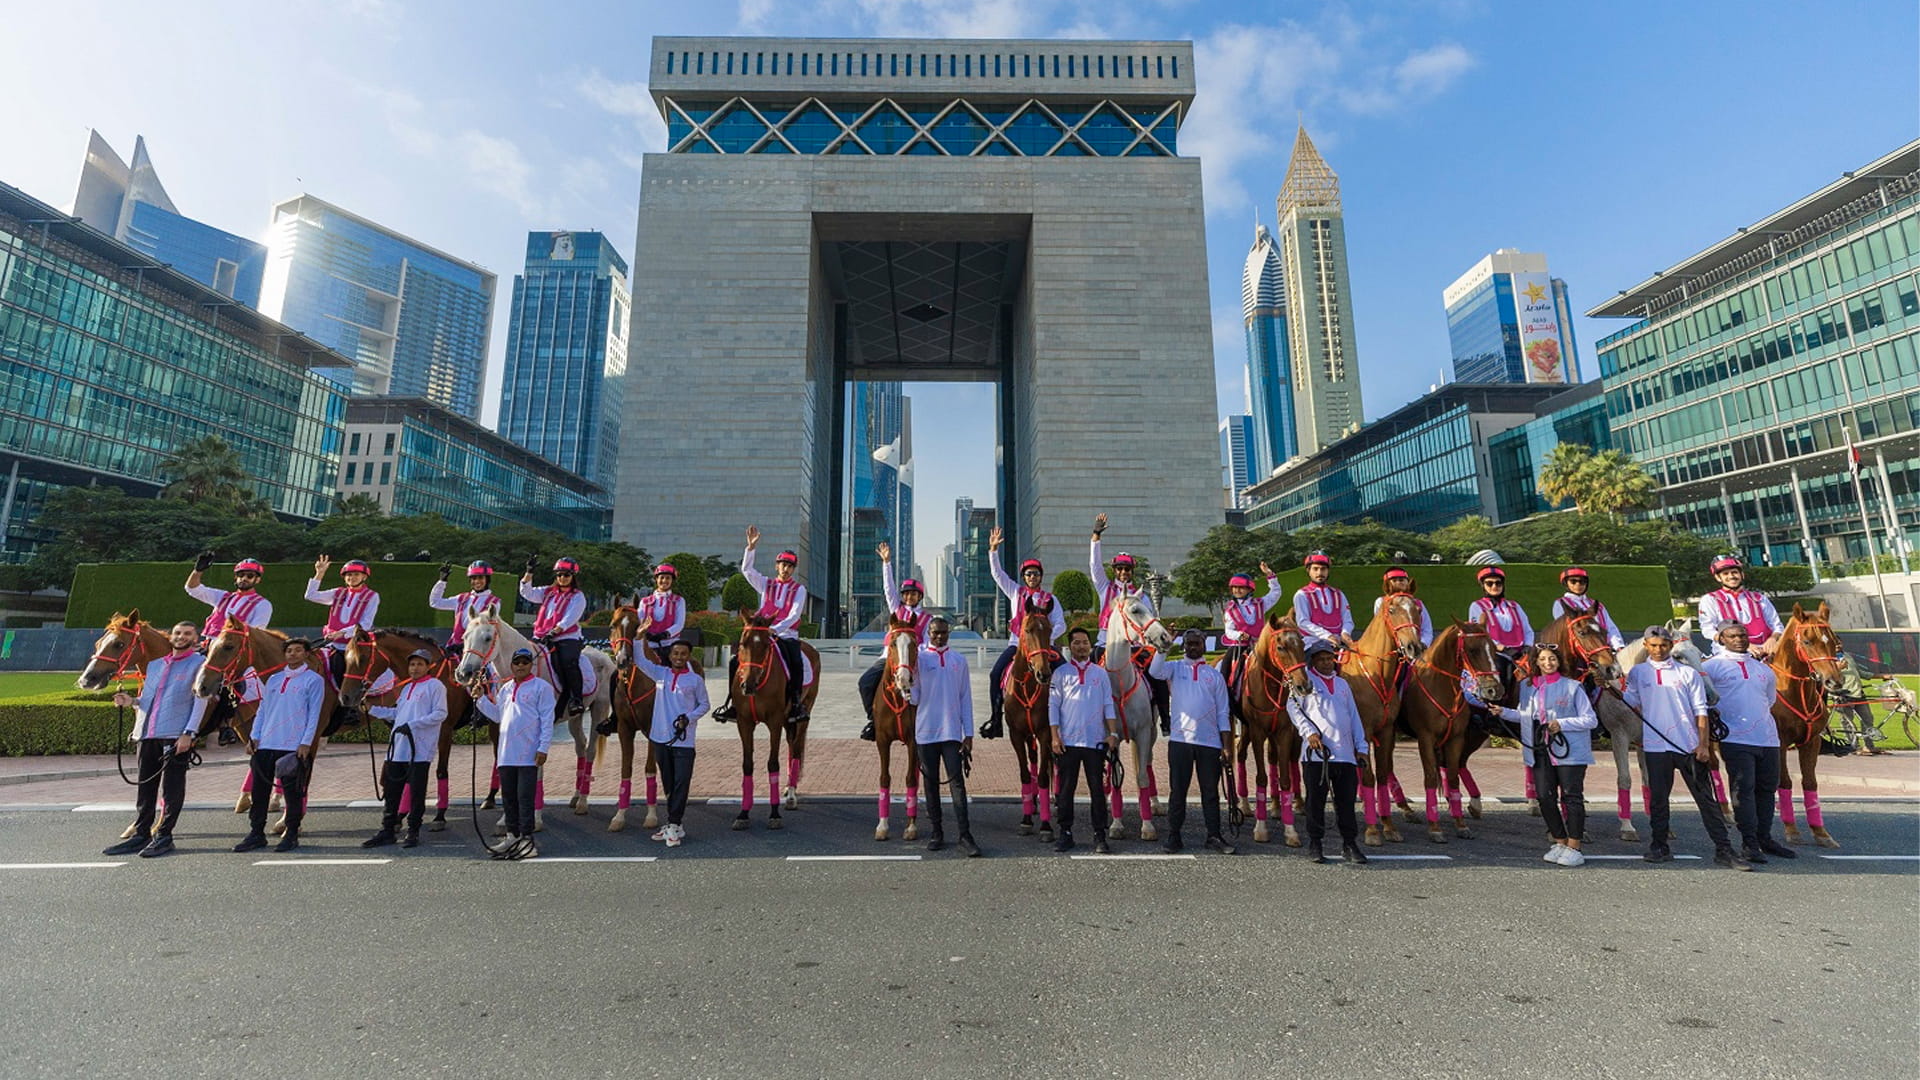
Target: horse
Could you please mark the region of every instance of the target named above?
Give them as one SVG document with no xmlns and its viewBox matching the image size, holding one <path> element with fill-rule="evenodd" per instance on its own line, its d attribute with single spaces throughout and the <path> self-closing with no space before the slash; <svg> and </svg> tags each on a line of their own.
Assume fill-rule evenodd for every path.
<svg viewBox="0 0 1920 1080">
<path fill-rule="evenodd" d="M 220 630 L 208 640 L 205 660 L 193 684 L 193 694 L 210 700 L 229 687 L 238 697 L 251 677 L 262 681 L 286 666 L 284 654 L 287 636 L 271 629 L 252 627 L 230 616 Z M 320 652 L 310 649 L 305 665 L 322 676 L 323 696 L 320 712 L 321 721 L 313 745 L 313 756 L 308 759 L 309 780 L 313 764 L 332 733 L 326 726 L 335 713 L 339 695 L 329 680 Z M 249 770 L 235 805 L 235 814 L 244 813 L 251 807 L 253 778 Z M 244 731 L 236 718 L 235 726 L 249 752 L 252 748 L 249 713 Z M 285 811 L 269 830 L 275 835 L 283 834 L 286 826 Z M 282 786 L 276 782 L 273 798 L 277 800 Z"/>
<path fill-rule="evenodd" d="M 1446 779 L 1446 797 L 1456 837 L 1471 838 L 1473 834 L 1462 819 L 1460 776 L 1467 742 L 1469 709 L 1462 683 L 1463 673 L 1473 676 L 1475 693 L 1484 701 L 1499 701 L 1504 690 L 1495 665 L 1493 645 L 1482 623 L 1454 621 L 1436 634 L 1434 641 L 1413 666 L 1409 689 L 1400 711 L 1418 744 L 1423 768 L 1428 835 L 1432 843 L 1448 842 L 1438 823 L 1437 798 L 1443 771 Z"/>
<path fill-rule="evenodd" d="M 904 743 L 907 758 L 906 823 L 903 839 L 910 841 L 918 838 L 917 815 L 920 770 L 916 749 L 915 719 L 916 707 L 910 696 L 916 682 L 918 634 L 914 623 L 890 616 L 886 640 L 886 657 L 884 675 L 874 702 L 875 741 L 880 759 L 880 773 L 878 797 L 878 822 L 874 835 L 876 842 L 889 839 L 891 796 L 891 749 L 894 742 Z M 938 788 L 929 792 L 929 798 L 939 798 Z"/>
<path fill-rule="evenodd" d="M 430 674 L 445 686 L 448 707 L 446 721 L 440 727 L 434 760 L 436 780 L 435 812 L 428 831 L 445 831 L 445 814 L 450 802 L 449 764 L 457 730 L 473 705 L 470 689 L 453 677 L 453 663 L 436 641 L 408 631 L 384 629 L 354 635 L 347 644 L 340 697 L 343 707 L 358 709 L 389 672 L 396 678 L 404 678 L 412 652 L 423 649 L 431 655 Z M 400 812 L 406 814 L 413 794 L 409 792 L 402 796 Z M 491 729 L 496 747 L 498 729 Z"/>
<path fill-rule="evenodd" d="M 778 654 L 770 618 L 748 611 L 742 611 L 744 625 L 736 649 L 737 663 L 730 680 L 729 692 L 738 714 L 735 723 L 739 731 L 742 753 L 741 807 L 731 826 L 735 830 L 748 829 L 754 797 L 754 752 L 755 728 L 764 725 L 768 730 L 770 742 L 766 763 L 769 810 L 768 829 L 782 829 L 779 751 L 782 734 L 789 728 L 787 686 L 790 675 Z M 791 784 L 797 789 L 799 758 L 790 754 Z M 816 683 L 819 664 L 815 659 Z"/>
<path fill-rule="evenodd" d="M 1016 654 L 1008 669 L 1004 714 L 1015 753 L 1021 783 L 1022 817 L 1017 830 L 1021 836 L 1035 833 L 1033 817 L 1037 801 L 1040 818 L 1038 836 L 1043 842 L 1053 839 L 1051 795 L 1054 781 L 1054 764 L 1048 720 L 1048 696 L 1052 654 L 1050 614 L 1028 604 L 1020 615 Z"/>
<path fill-rule="evenodd" d="M 1339 669 L 1352 690 L 1371 750 L 1369 771 L 1361 776 L 1361 798 L 1365 821 L 1364 841 L 1371 846 L 1404 840 L 1393 821 L 1393 803 L 1396 798 L 1411 812 L 1395 776 L 1393 756 L 1397 735 L 1397 720 L 1401 705 L 1400 683 L 1404 669 L 1420 657 L 1420 613 L 1416 599 L 1406 592 L 1388 595 L 1353 649 L 1348 649 Z"/>
<path fill-rule="evenodd" d="M 1620 823 L 1620 840 L 1631 842 L 1639 840 L 1631 818 L 1632 778 L 1629 759 L 1637 751 L 1643 778 L 1645 773 L 1643 721 L 1637 711 L 1626 704 L 1619 687 L 1601 693 L 1595 703 L 1596 714 L 1608 734 L 1616 767 L 1618 816 Z M 1714 693 L 1702 670 L 1704 657 L 1687 632 L 1689 624 L 1671 622 L 1667 625 L 1677 633 L 1670 659 L 1694 669 L 1711 700 Z M 1632 668 L 1648 659 L 1643 640 L 1630 640 L 1616 655 L 1621 687 Z M 1724 813 L 1731 813 L 1723 779 L 1716 767 L 1709 775 Z M 1650 813 L 1650 794 L 1644 780 L 1640 787 L 1642 813 Z"/>
<path fill-rule="evenodd" d="M 1243 805 L 1248 795 L 1246 762 L 1251 749 L 1255 762 L 1254 841 L 1269 842 L 1268 803 L 1270 787 L 1279 800 L 1286 846 L 1297 847 L 1303 844 L 1295 828 L 1292 793 L 1300 788 L 1294 779 L 1301 740 L 1284 706 L 1289 692 L 1308 693 L 1304 641 L 1289 609 L 1269 608 L 1259 636 L 1246 658 L 1240 693 L 1241 724 L 1236 750 L 1236 771 Z"/>
<path fill-rule="evenodd" d="M 650 726 L 655 685 L 650 677 L 634 663 L 633 647 L 644 629 L 637 608 L 618 598 L 609 619 L 610 649 L 618 672 L 612 696 L 612 709 L 622 756 L 621 780 L 616 808 L 608 828 L 609 833 L 623 831 L 627 823 L 627 812 L 631 802 L 633 769 L 636 755 L 636 733 L 645 733 Z M 658 828 L 658 769 L 652 742 L 647 738 L 644 762 L 646 813 L 642 827 Z"/>
<path fill-rule="evenodd" d="M 464 632 L 461 657 L 454 672 L 455 680 L 471 685 L 491 668 L 497 674 L 513 654 L 524 648 L 534 652 L 536 674 L 558 690 L 560 685 L 552 671 L 549 651 L 535 646 L 507 620 L 491 609 L 469 619 Z M 591 725 L 577 713 L 566 718 L 576 751 L 576 768 L 571 807 L 575 815 L 587 815 L 595 747 L 591 729 L 611 715 L 615 665 L 611 657 L 601 649 L 586 646 L 581 654 L 593 669 L 596 684 L 586 703 Z M 536 811 L 544 806 L 543 780 L 536 790 Z"/>
<path fill-rule="evenodd" d="M 1102 660 L 1114 695 L 1122 742 L 1133 746 L 1133 765 L 1140 815 L 1140 840 L 1147 841 L 1158 839 L 1152 818 L 1163 811 L 1156 798 L 1158 794 L 1152 754 L 1158 731 L 1147 680 L 1133 657 L 1133 646 L 1145 644 L 1163 653 L 1172 649 L 1173 636 L 1151 609 L 1137 596 L 1118 597 L 1107 613 L 1105 626 L 1108 645 Z M 1108 836 L 1117 839 L 1124 835 L 1121 784 L 1110 785 L 1111 820 Z"/>
<path fill-rule="evenodd" d="M 1801 771 L 1802 802 L 1815 844 L 1835 849 L 1840 846 L 1825 828 L 1819 800 L 1816 767 L 1829 717 L 1829 694 L 1838 694 L 1843 681 L 1837 657 L 1841 643 L 1831 626 L 1829 607 L 1824 601 L 1811 613 L 1797 603 L 1769 659 L 1779 687 L 1772 711 L 1781 740 L 1779 810 L 1785 836 L 1789 843 L 1803 843 L 1793 811 L 1793 783 L 1789 768 L 1788 750 L 1797 749 Z"/>
</svg>

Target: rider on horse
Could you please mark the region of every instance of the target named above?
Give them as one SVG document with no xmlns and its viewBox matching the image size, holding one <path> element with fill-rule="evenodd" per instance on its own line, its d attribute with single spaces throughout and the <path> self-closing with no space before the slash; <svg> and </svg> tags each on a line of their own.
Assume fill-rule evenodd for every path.
<svg viewBox="0 0 1920 1080">
<path fill-rule="evenodd" d="M 469 590 L 450 598 L 444 595 L 453 567 L 451 563 L 443 563 L 439 569 L 439 578 L 430 590 L 428 602 L 430 609 L 454 611 L 454 623 L 444 650 L 456 656 L 461 650 L 468 621 L 490 610 L 498 611 L 500 599 L 492 593 L 490 586 L 494 571 L 490 563 L 483 560 L 475 560 L 466 568 Z"/>
<path fill-rule="evenodd" d="M 1468 620 L 1483 624 L 1494 647 L 1499 679 L 1503 687 L 1511 685 L 1513 669 L 1524 653 L 1534 643 L 1534 632 L 1526 614 L 1519 604 L 1505 595 L 1505 571 L 1496 565 L 1483 567 L 1476 576 L 1485 594 L 1469 605 Z"/>
<path fill-rule="evenodd" d="M 1745 574 L 1743 562 L 1736 555 L 1724 554 L 1712 560 L 1709 568 L 1722 587 L 1701 597 L 1698 603 L 1699 630 L 1712 641 L 1716 653 L 1722 648 L 1718 636 L 1719 626 L 1732 621 L 1747 627 L 1749 638 L 1749 650 L 1756 658 L 1765 659 L 1773 652 L 1775 638 L 1783 632 L 1783 625 L 1771 600 L 1758 591 L 1745 588 Z"/>
<path fill-rule="evenodd" d="M 580 564 L 569 556 L 557 559 L 552 568 L 552 583 L 544 588 L 531 584 L 538 557 L 528 556 L 518 591 L 523 599 L 538 605 L 532 631 L 532 638 L 548 650 L 548 666 L 558 690 L 554 716 L 556 720 L 585 712 L 586 706 L 580 659 L 584 643 L 580 625 L 586 614 L 586 596 L 576 585 Z"/>
<path fill-rule="evenodd" d="M 274 606 L 256 590 L 264 574 L 264 565 L 255 558 L 244 557 L 233 565 L 234 588 L 230 591 L 204 585 L 201 578 L 214 559 L 213 551 L 202 551 L 198 556 L 184 588 L 190 596 L 207 604 L 213 609 L 201 627 L 202 651 L 207 647 L 206 643 L 220 632 L 230 617 L 252 627 L 267 628 L 271 622 Z M 220 731 L 219 742 L 223 746 L 237 739 L 227 724 L 238 703 L 232 690 L 223 688 L 211 707 L 210 725 Z"/>
<path fill-rule="evenodd" d="M 1281 588 L 1276 575 L 1264 560 L 1258 565 L 1268 584 L 1268 594 L 1262 598 L 1253 597 L 1254 580 L 1246 574 L 1233 574 L 1228 583 L 1230 598 L 1223 608 L 1223 630 L 1221 641 L 1225 651 L 1219 667 L 1228 684 L 1231 709 L 1238 715 L 1240 690 L 1247 654 L 1258 640 L 1268 606 L 1279 602 Z"/>
<path fill-rule="evenodd" d="M 1004 572 L 998 552 L 1003 540 L 1003 530 L 996 525 L 989 534 L 989 564 L 992 575 L 1001 592 L 1011 600 L 1010 640 L 1008 645 L 991 669 L 989 691 L 991 711 L 989 721 L 980 729 L 980 737 L 988 739 L 1000 738 L 1004 732 L 1004 679 L 1018 650 L 1021 623 L 1029 609 L 1047 611 L 1050 621 L 1049 643 L 1056 642 L 1067 632 L 1061 606 L 1053 595 L 1041 587 L 1044 573 L 1041 561 L 1030 557 L 1021 565 L 1021 581 L 1018 585 Z M 1057 657 L 1058 653 L 1050 649 L 1048 654 Z"/>
<path fill-rule="evenodd" d="M 751 525 L 747 531 L 747 544 L 741 561 L 740 572 L 756 590 L 761 600 L 758 616 L 771 620 L 769 627 L 787 673 L 786 684 L 790 721 L 808 720 L 802 700 L 805 688 L 805 666 L 797 629 L 806 609 L 807 589 L 795 578 L 798 556 L 793 550 L 782 550 L 775 558 L 776 574 L 771 580 L 756 570 L 753 564 L 761 532 Z M 715 720 L 731 721 L 737 718 L 736 706 L 730 699 L 712 714 Z M 729 688 L 730 694 L 739 659 L 737 650 L 729 662 Z"/>
<path fill-rule="evenodd" d="M 1094 653 L 1096 661 L 1103 660 L 1107 643 L 1106 623 L 1114 604 L 1122 600 L 1136 601 L 1157 617 L 1152 601 L 1145 588 L 1135 581 L 1136 563 L 1134 557 L 1123 551 L 1113 558 L 1111 580 L 1105 572 L 1102 556 L 1101 537 L 1108 524 L 1107 514 L 1101 513 L 1096 516 L 1091 539 L 1089 575 L 1099 597 L 1098 622 Z M 1164 735 L 1170 730 L 1170 693 L 1167 681 L 1149 674 L 1147 678 L 1150 700 Z M 1134 651 L 1136 656 L 1147 647 L 1143 644 L 1135 644 Z"/>
<path fill-rule="evenodd" d="M 1585 614 L 1593 615 L 1595 625 L 1605 634 L 1612 649 L 1617 652 L 1625 647 L 1623 635 L 1601 602 L 1588 594 L 1589 578 L 1586 569 L 1575 566 L 1561 571 L 1560 580 L 1566 590 L 1564 595 L 1555 601 L 1552 610 L 1552 619 L 1569 618 Z"/>
<path fill-rule="evenodd" d="M 324 662 L 336 687 L 341 685 L 345 675 L 346 647 L 357 635 L 372 632 L 380 600 L 379 594 L 366 584 L 370 576 L 370 566 L 361 559 L 350 560 L 340 568 L 344 587 L 323 590 L 321 584 L 332 559 L 323 552 L 314 563 L 314 575 L 307 585 L 304 597 L 311 602 L 328 605 L 329 609 L 321 637 L 321 650 Z M 358 711 L 341 705 L 335 712 L 341 723 L 351 723 Z M 333 724 L 326 729 L 331 732 L 339 724 Z"/>
<path fill-rule="evenodd" d="M 1352 636 L 1354 626 L 1351 608 L 1342 591 L 1328 584 L 1331 573 L 1331 558 L 1323 552 L 1316 551 L 1305 556 L 1304 563 L 1309 580 L 1295 595 L 1292 605 L 1294 620 L 1308 640 L 1319 640 L 1346 649 L 1352 649 L 1356 643 Z"/>
<path fill-rule="evenodd" d="M 876 550 L 881 561 L 883 592 L 893 618 L 911 624 L 919 647 L 926 647 L 930 615 L 923 606 L 924 589 L 917 579 L 907 578 L 895 589 L 890 545 L 882 541 Z M 860 676 L 858 687 L 867 723 L 859 736 L 864 740 L 874 742 L 876 735 L 873 718 L 873 704 L 887 661 L 884 648 L 881 657 Z"/>
<path fill-rule="evenodd" d="M 673 590 L 677 580 L 677 567 L 664 562 L 656 566 L 653 574 L 655 590 L 636 603 L 638 615 L 649 623 L 644 633 L 646 645 L 654 651 L 662 663 L 668 659 L 666 651 L 672 642 L 679 640 L 685 627 L 687 609 L 685 600 Z"/>
</svg>

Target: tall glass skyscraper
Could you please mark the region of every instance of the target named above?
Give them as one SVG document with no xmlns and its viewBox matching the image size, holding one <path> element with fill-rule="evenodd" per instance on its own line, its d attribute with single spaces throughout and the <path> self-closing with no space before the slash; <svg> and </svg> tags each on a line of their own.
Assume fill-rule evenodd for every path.
<svg viewBox="0 0 1920 1080">
<path fill-rule="evenodd" d="M 1279 247 L 1264 225 L 1256 225 L 1254 241 L 1243 267 L 1243 321 L 1247 346 L 1247 381 L 1254 438 L 1247 450 L 1246 470 L 1254 477 L 1263 477 L 1299 452 L 1289 344 L 1284 274 Z"/>
<path fill-rule="evenodd" d="M 850 552 L 851 628 L 859 629 L 886 610 L 875 547 L 882 539 L 891 545 L 896 583 L 909 574 L 914 561 L 911 470 L 898 467 L 911 459 L 911 402 L 897 381 L 870 381 L 849 383 L 850 399 L 848 437 L 851 531 L 855 541 Z M 898 443 L 890 464 L 875 460 L 873 452 Z"/>
<path fill-rule="evenodd" d="M 1302 126 L 1298 130 L 1285 180 L 1277 200 L 1290 358 L 1293 369 L 1292 391 L 1299 453 L 1313 454 L 1362 424 L 1363 410 L 1338 177 L 1320 155 Z"/>
<path fill-rule="evenodd" d="M 131 165 L 123 161 L 97 131 L 91 133 L 72 212 L 87 224 L 151 258 L 249 307 L 258 307 L 266 250 L 265 246 L 183 216 L 173 204 L 151 163 L 143 138 L 136 136 Z"/>
<path fill-rule="evenodd" d="M 1243 492 L 1256 481 L 1253 464 L 1256 429 L 1252 417 L 1245 413 L 1222 417 L 1219 427 L 1221 453 L 1222 483 L 1227 508 L 1239 508 Z"/>
<path fill-rule="evenodd" d="M 626 263 L 601 232 L 529 232 L 524 272 L 514 279 L 498 427 L 500 434 L 563 468 L 606 486 L 611 483 L 621 416 L 620 388 L 625 375 L 629 302 Z M 664 401 L 639 403 L 644 418 L 666 419 L 659 411 Z"/>
<path fill-rule="evenodd" d="M 1503 248 L 1484 258 L 1442 292 L 1448 323 L 1455 381 L 1483 383 L 1506 382 L 1553 382 L 1576 383 L 1581 381 L 1565 282 L 1549 276 L 1545 255 Z"/>
<path fill-rule="evenodd" d="M 349 381 L 354 394 L 420 397 L 471 419 L 477 419 L 489 341 L 496 276 L 312 196 L 302 195 L 274 206 L 260 308 L 266 314 L 357 360 Z"/>
</svg>

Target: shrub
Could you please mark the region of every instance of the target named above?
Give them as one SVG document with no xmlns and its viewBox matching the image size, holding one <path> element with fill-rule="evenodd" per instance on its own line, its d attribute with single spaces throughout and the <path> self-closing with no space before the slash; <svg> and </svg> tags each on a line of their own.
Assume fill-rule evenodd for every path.
<svg viewBox="0 0 1920 1080">
<path fill-rule="evenodd" d="M 1085 572 L 1069 569 L 1055 575 L 1052 592 L 1069 613 L 1091 612 L 1098 606 L 1099 598 L 1090 578 Z"/>
<path fill-rule="evenodd" d="M 758 593 L 743 574 L 735 573 L 724 583 L 721 592 L 721 605 L 723 609 L 730 612 L 749 611 L 756 610 L 760 603 Z"/>
<path fill-rule="evenodd" d="M 110 702 L 110 695 L 67 691 L 14 698 L 0 703 L 0 757 L 75 754 L 110 754 L 126 738 L 134 722 L 131 708 L 124 715 Z"/>
</svg>

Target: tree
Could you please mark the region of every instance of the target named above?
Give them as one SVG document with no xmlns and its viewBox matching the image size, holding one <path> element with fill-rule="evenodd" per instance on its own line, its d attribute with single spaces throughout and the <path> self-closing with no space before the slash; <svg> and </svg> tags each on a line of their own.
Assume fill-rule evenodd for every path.
<svg viewBox="0 0 1920 1080">
<path fill-rule="evenodd" d="M 1586 484 L 1583 479 L 1584 471 L 1593 459 L 1593 452 L 1590 446 L 1578 443 L 1560 442 L 1553 446 L 1545 456 L 1538 478 L 1537 487 L 1539 494 L 1555 507 L 1572 501 L 1577 512 L 1585 513 Z"/>
<path fill-rule="evenodd" d="M 1437 530 L 1427 536 L 1428 545 L 1446 562 L 1463 563 L 1474 553 L 1483 549 L 1500 549 L 1499 533 L 1491 520 L 1481 515 L 1471 515 Z"/>
<path fill-rule="evenodd" d="M 163 490 L 164 497 L 202 505 L 216 506 L 233 513 L 256 515 L 269 509 L 253 488 L 252 480 L 239 453 L 218 436 L 206 436 L 180 445 L 159 464 L 159 473 L 172 479 Z"/>
<path fill-rule="evenodd" d="M 713 582 L 723 582 L 738 570 L 738 563 L 717 555 L 708 555 L 700 558 L 710 589 Z"/>
<path fill-rule="evenodd" d="M 1239 525 L 1216 525 L 1190 549 L 1187 559 L 1173 569 L 1170 594 L 1186 603 L 1216 606 L 1228 597 L 1227 582 L 1234 573 L 1244 573 L 1256 578 L 1256 594 L 1265 593 L 1265 583 L 1259 579 L 1258 567 L 1261 560 L 1285 567 L 1304 553 L 1286 534 L 1268 530 L 1247 530 Z"/>
<path fill-rule="evenodd" d="M 724 610 L 737 612 L 751 612 L 757 610 L 760 604 L 758 593 L 744 575 L 736 572 L 726 580 L 721 591 L 721 605 Z"/>
<path fill-rule="evenodd" d="M 1554 505 L 1572 501 L 1578 514 L 1596 513 L 1616 518 L 1624 511 L 1653 505 L 1656 483 L 1643 467 L 1623 451 L 1610 449 L 1597 454 L 1582 443 L 1558 443 L 1548 452 L 1539 477 L 1538 491 Z"/>
<path fill-rule="evenodd" d="M 712 590 L 705 560 L 698 556 L 685 552 L 678 552 L 667 557 L 666 562 L 674 566 L 677 572 L 673 592 L 685 599 L 689 612 L 706 610 L 710 601 Z"/>
<path fill-rule="evenodd" d="M 1085 572 L 1069 569 L 1055 574 L 1052 592 L 1069 613 L 1091 612 L 1099 603 L 1099 598 L 1090 578 Z"/>
<path fill-rule="evenodd" d="M 341 498 L 336 502 L 335 514 L 342 517 L 353 518 L 382 518 L 386 516 L 386 512 L 377 497 L 367 493 L 354 493 Z"/>
</svg>

